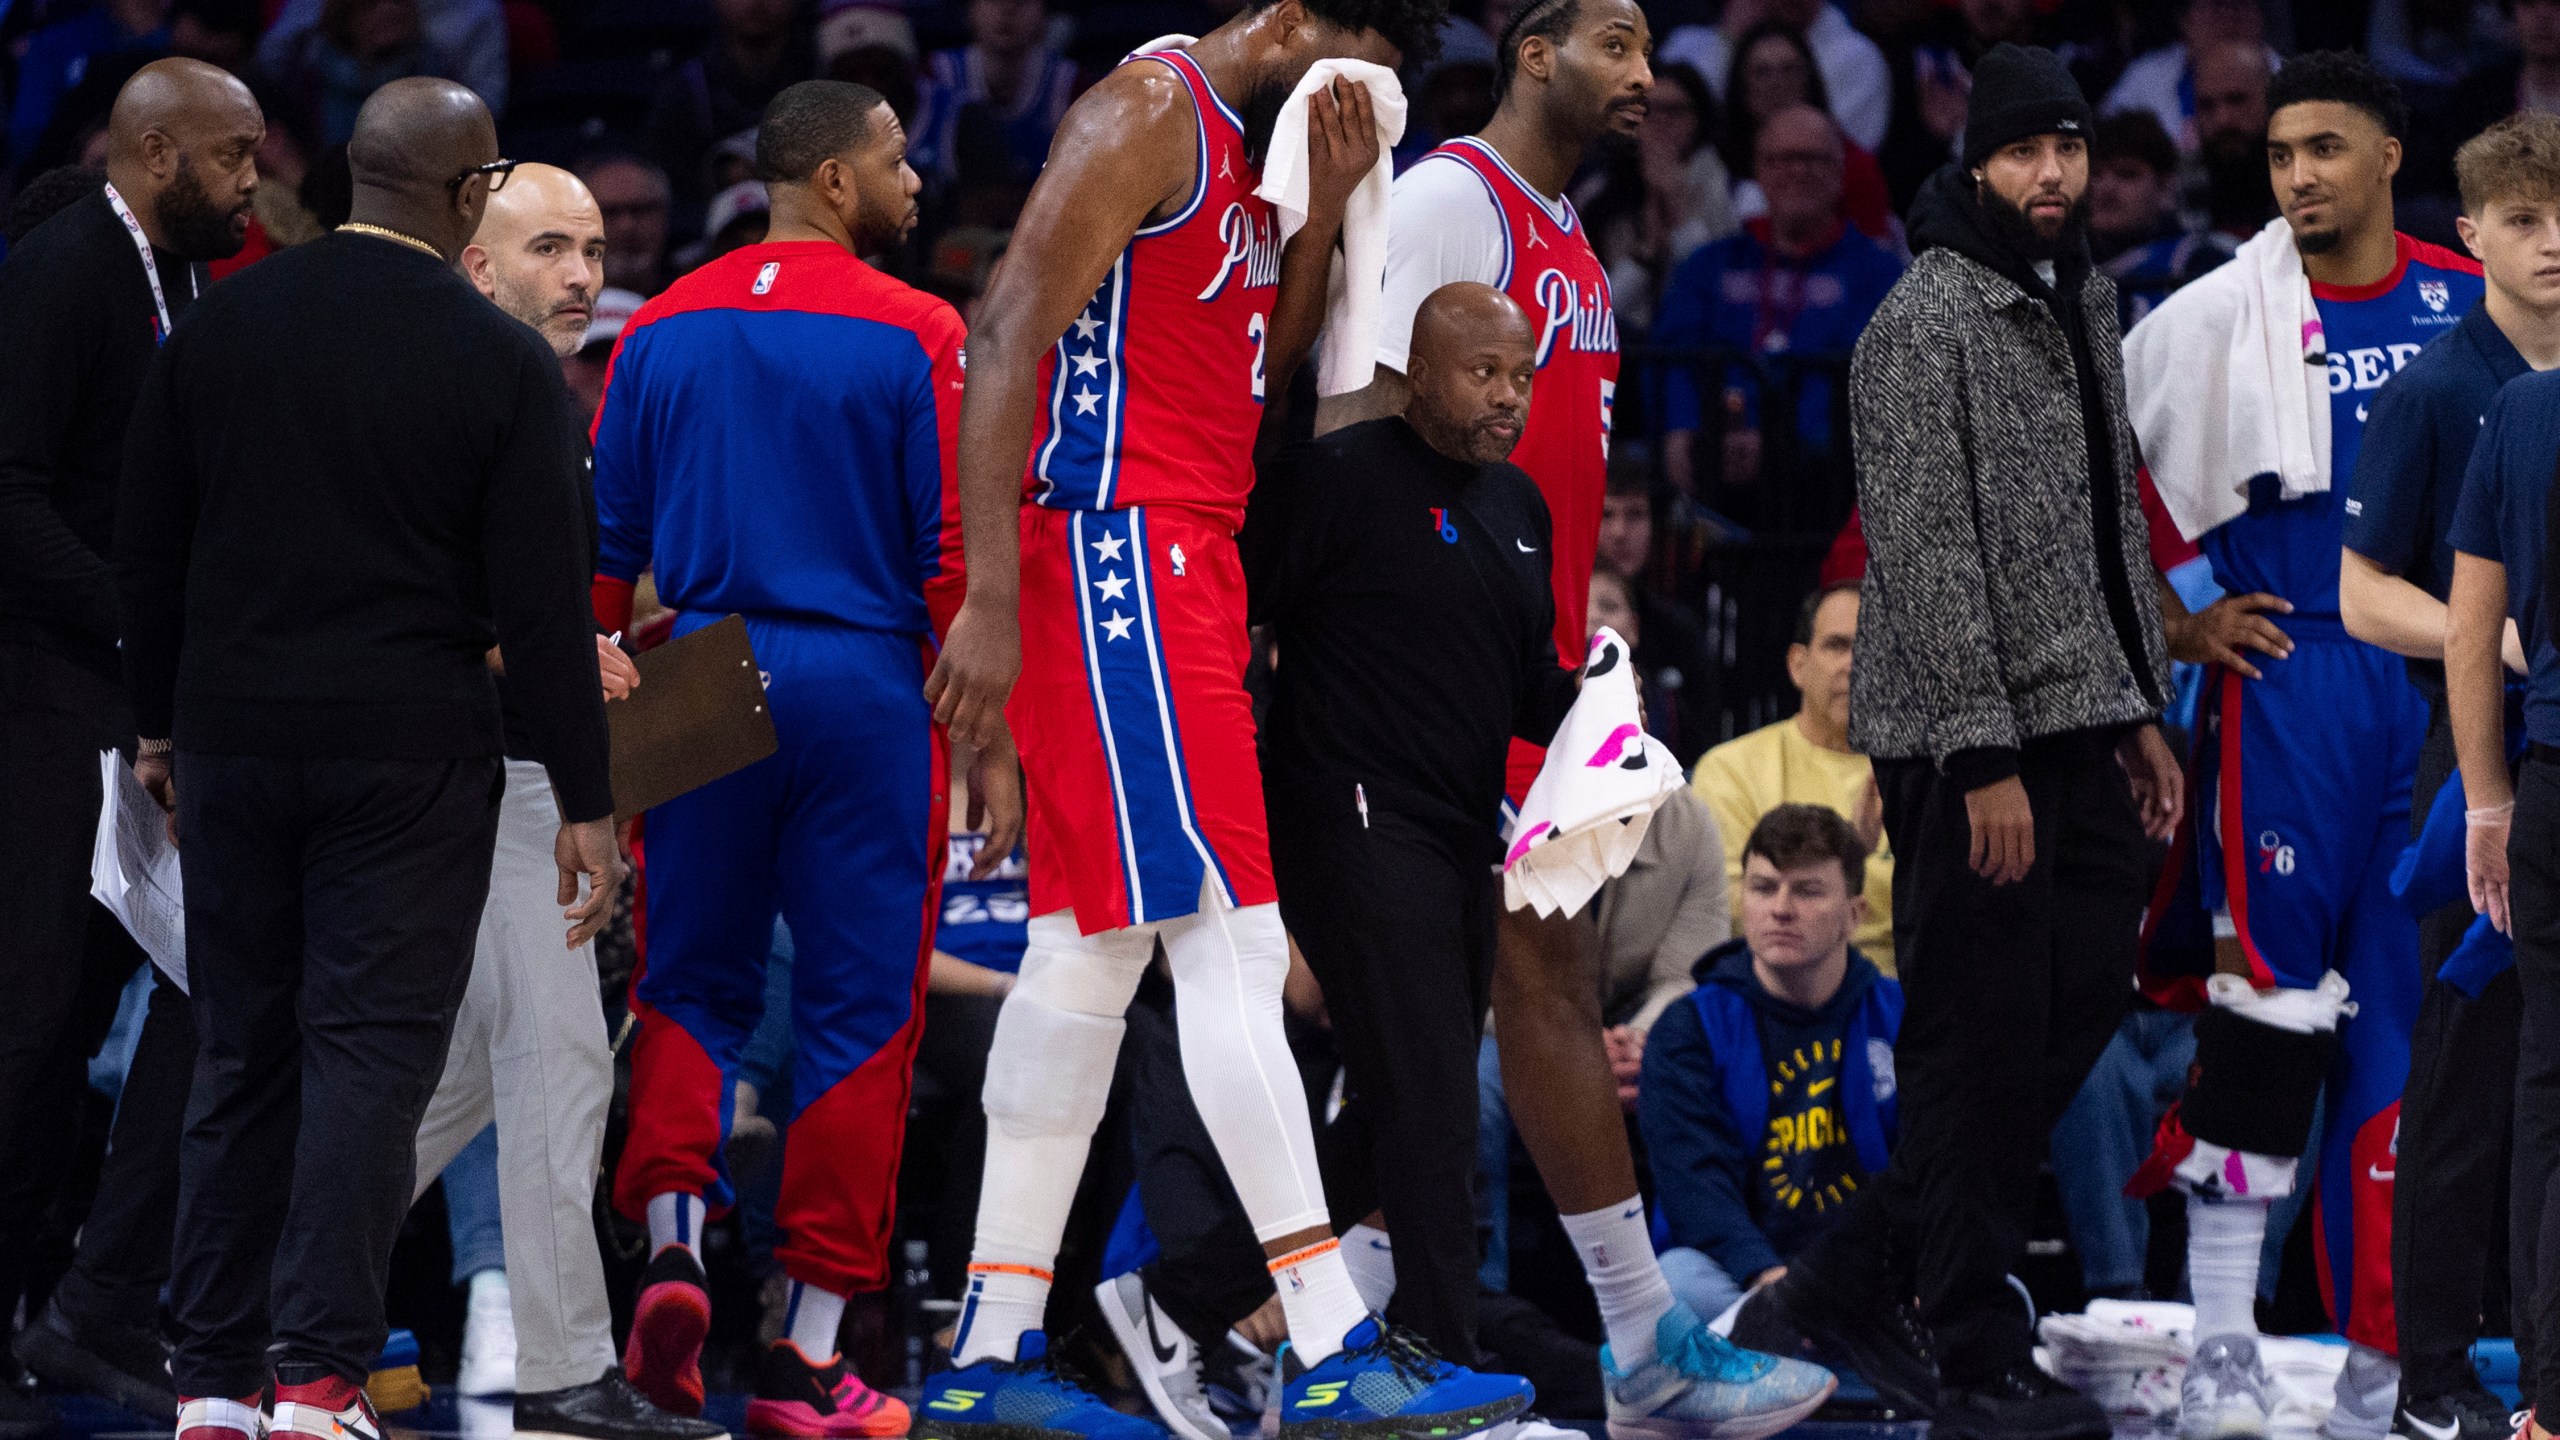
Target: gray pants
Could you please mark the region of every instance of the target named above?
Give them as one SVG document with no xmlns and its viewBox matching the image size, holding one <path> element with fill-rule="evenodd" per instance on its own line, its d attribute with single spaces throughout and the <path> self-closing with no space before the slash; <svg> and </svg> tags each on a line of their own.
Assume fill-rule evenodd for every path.
<svg viewBox="0 0 2560 1440">
<path fill-rule="evenodd" d="M 417 1135 L 416 1188 L 421 1194 L 460 1150 L 494 1119 L 498 1134 L 498 1172 L 506 1265 L 518 1344 L 517 1389 L 530 1394 L 591 1383 L 614 1363 L 609 1302 L 591 1211 L 614 1075 L 592 946 L 567 951 L 553 850 L 561 818 L 544 768 L 538 763 L 509 759 L 491 878 L 467 990 L 456 1019 L 444 1071 Z"/>
</svg>

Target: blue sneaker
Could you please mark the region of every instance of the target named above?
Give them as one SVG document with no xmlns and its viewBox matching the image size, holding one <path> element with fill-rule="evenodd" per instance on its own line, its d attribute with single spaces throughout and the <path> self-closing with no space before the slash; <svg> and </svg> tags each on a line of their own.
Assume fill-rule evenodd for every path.
<svg viewBox="0 0 2560 1440">
<path fill-rule="evenodd" d="M 1014 1361 L 985 1360 L 930 1376 L 912 1416 L 912 1440 L 1170 1440 L 1169 1433 L 1152 1420 L 1121 1413 L 1098 1398 L 1049 1354 L 1045 1334 L 1031 1330 L 1020 1337 Z"/>
<path fill-rule="evenodd" d="M 1525 1411 L 1534 1399 L 1534 1386 L 1520 1377 L 1476 1372 L 1443 1360 L 1415 1335 L 1389 1328 L 1373 1315 L 1344 1336 L 1344 1348 L 1313 1367 L 1300 1367 L 1293 1350 L 1283 1348 L 1281 1363 L 1284 1380 L 1279 1402 L 1278 1440 L 1452 1440 L 1484 1431 Z"/>
<path fill-rule="evenodd" d="M 1600 1355 L 1610 1440 L 1761 1440 L 1797 1423 L 1822 1405 L 1838 1383 L 1830 1371 L 1807 1362 L 1744 1350 L 1719 1336 L 1688 1306 L 1677 1304 L 1656 1323 L 1657 1358 L 1627 1374 L 1618 1370 L 1612 1350 L 1603 1345 Z"/>
</svg>

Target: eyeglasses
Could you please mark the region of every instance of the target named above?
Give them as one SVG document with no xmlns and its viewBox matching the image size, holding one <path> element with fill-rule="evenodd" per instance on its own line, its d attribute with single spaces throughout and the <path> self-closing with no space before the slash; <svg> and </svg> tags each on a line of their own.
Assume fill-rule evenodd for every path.
<svg viewBox="0 0 2560 1440">
<path fill-rule="evenodd" d="M 511 159 L 502 158 L 465 170 L 448 182 L 449 189 L 457 193 L 461 187 L 474 177 L 485 176 L 489 179 L 488 190 L 493 193 L 503 188 L 508 178 L 521 162 Z"/>
</svg>

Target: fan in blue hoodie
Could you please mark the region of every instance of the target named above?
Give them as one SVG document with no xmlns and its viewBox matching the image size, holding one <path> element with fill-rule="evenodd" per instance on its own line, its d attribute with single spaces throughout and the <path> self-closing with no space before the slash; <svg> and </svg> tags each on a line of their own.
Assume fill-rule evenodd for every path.
<svg viewBox="0 0 2560 1440">
<path fill-rule="evenodd" d="M 1848 822 L 1827 806 L 1783 805 L 1765 814 L 1744 844 L 1742 936 L 1706 953 L 1693 969 L 1698 989 L 1663 1012 L 1647 1040 L 1637 1110 L 1658 1191 L 1658 1212 L 1670 1243 L 1661 1264 L 1679 1297 L 1702 1315 L 1717 1316 L 1755 1283 L 1771 1279 L 1836 1221 L 1847 1199 L 1885 1162 L 1895 1131 L 1893 1047 L 1903 1012 L 1902 990 L 1853 948 L 1849 938 L 1865 916 L 1862 892 L 1867 851 Z"/>
</svg>

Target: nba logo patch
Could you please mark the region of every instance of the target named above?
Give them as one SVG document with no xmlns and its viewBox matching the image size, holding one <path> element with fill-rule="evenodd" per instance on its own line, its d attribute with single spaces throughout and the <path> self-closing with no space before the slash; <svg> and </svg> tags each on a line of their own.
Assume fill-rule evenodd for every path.
<svg viewBox="0 0 2560 1440">
<path fill-rule="evenodd" d="M 2434 313 L 2444 313 L 2449 302 L 2449 286 L 2443 281 L 2421 280 L 2418 285 L 2419 298 Z"/>
<path fill-rule="evenodd" d="M 778 275 L 779 261 L 769 261 L 762 266 L 750 292 L 760 296 L 769 293 Z"/>
</svg>

